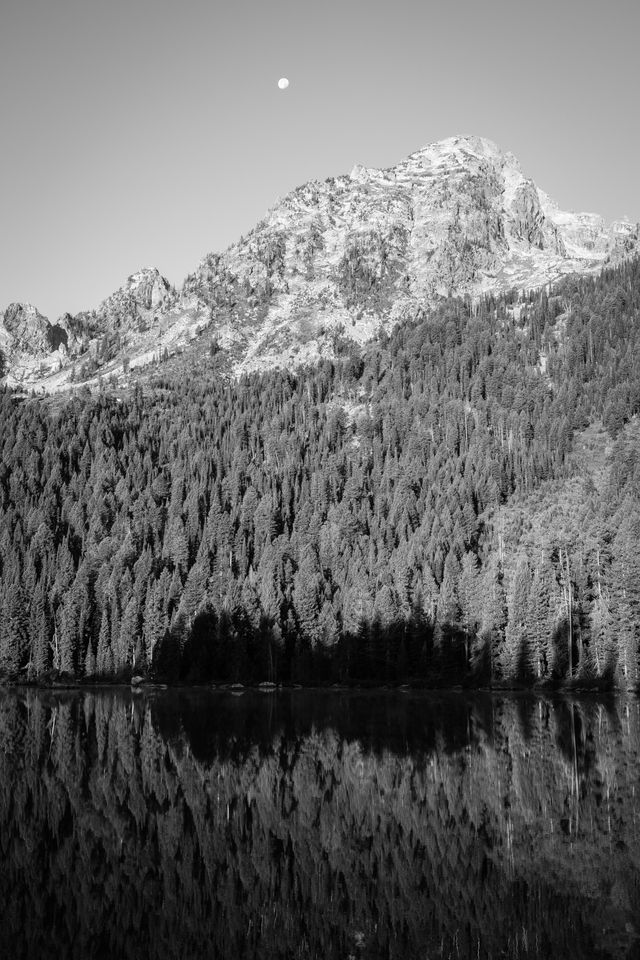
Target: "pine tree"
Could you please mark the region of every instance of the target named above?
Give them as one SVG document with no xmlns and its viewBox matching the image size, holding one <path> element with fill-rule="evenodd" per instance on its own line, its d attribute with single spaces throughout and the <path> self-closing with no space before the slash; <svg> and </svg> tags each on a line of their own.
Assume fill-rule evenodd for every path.
<svg viewBox="0 0 640 960">
<path fill-rule="evenodd" d="M 113 675 L 114 669 L 114 662 L 113 653 L 111 645 L 111 638 L 109 620 L 107 609 L 105 608 L 102 614 L 96 657 L 96 670 L 99 676 L 104 677 L 109 677 Z"/>
<path fill-rule="evenodd" d="M 595 598 L 591 612 L 591 643 L 596 676 L 599 678 L 612 681 L 616 674 L 617 662 L 617 646 L 615 640 L 614 626 L 610 608 L 610 602 L 606 590 L 602 590 Z"/>
<path fill-rule="evenodd" d="M 640 553 L 637 548 L 640 541 L 640 510 L 629 498 L 624 505 L 623 518 L 613 543 L 613 561 L 611 571 L 611 599 L 610 610 L 615 626 L 617 645 L 617 675 L 619 683 L 626 687 L 637 687 L 640 680 Z"/>
<path fill-rule="evenodd" d="M 456 682 L 463 678 L 467 668 L 467 653 L 464 642 L 464 635 L 461 625 L 461 613 L 458 592 L 458 586 L 461 574 L 460 564 L 453 550 L 449 550 L 445 561 L 439 598 L 434 636 L 434 657 L 442 679 L 447 683 Z"/>
<path fill-rule="evenodd" d="M 505 679 L 505 630 L 507 622 L 507 605 L 499 556 L 494 556 L 483 572 L 481 579 L 482 588 L 481 595 L 481 623 L 477 643 L 473 645 L 472 658 L 475 674 L 481 676 L 486 673 L 490 679 Z"/>
<path fill-rule="evenodd" d="M 295 613 L 302 637 L 313 650 L 321 640 L 321 629 L 319 620 L 320 608 L 320 599 L 319 595 L 321 580 L 317 559 L 313 551 L 308 550 L 294 577 L 292 599 Z"/>
<path fill-rule="evenodd" d="M 530 640 L 531 636 L 530 625 L 528 621 L 531 574 L 526 556 L 521 556 L 516 568 L 508 599 L 508 617 L 505 635 L 505 643 L 501 666 L 503 675 L 506 679 L 513 680 L 529 679 L 531 675 L 531 665 Z"/>
<path fill-rule="evenodd" d="M 469 552 L 464 554 L 458 590 L 461 624 L 464 632 L 465 644 L 465 662 L 469 664 L 470 654 L 470 645 L 477 632 L 481 617 L 481 609 L 479 589 L 479 570 L 478 559 L 474 553 Z"/>
<path fill-rule="evenodd" d="M 116 649 L 112 651 L 113 668 L 116 672 L 120 672 L 131 667 L 134 671 L 143 667 L 142 661 L 142 649 L 140 615 L 137 593 L 134 592 L 128 602 L 122 618 L 119 637 Z"/>
<path fill-rule="evenodd" d="M 458 586 L 461 575 L 461 570 L 459 562 L 452 550 L 447 555 L 444 567 L 443 579 L 440 588 L 438 608 L 438 621 L 443 628 L 455 629 L 460 625 L 461 614 L 458 593 Z"/>
<path fill-rule="evenodd" d="M 96 657 L 93 648 L 93 643 L 90 637 L 87 644 L 87 648 L 85 656 L 84 667 L 84 674 L 86 678 L 92 678 L 95 676 L 97 667 L 96 662 Z"/>
<path fill-rule="evenodd" d="M 162 588 L 159 582 L 150 580 L 148 585 L 143 618 L 143 630 L 144 654 L 147 668 L 151 668 L 154 660 L 154 656 L 157 645 L 161 640 L 167 628 L 167 622 L 163 607 Z"/>
<path fill-rule="evenodd" d="M 180 609 L 188 625 L 190 625 L 198 609 L 204 602 L 207 592 L 208 569 L 203 560 L 200 559 L 190 568 L 180 602 Z"/>
<path fill-rule="evenodd" d="M 73 594 L 69 593 L 60 608 L 57 624 L 57 631 L 55 641 L 57 648 L 54 652 L 54 669 L 58 668 L 61 673 L 75 676 L 77 651 L 79 635 L 79 613 L 74 602 Z"/>
<path fill-rule="evenodd" d="M 22 669 L 26 666 L 29 654 L 29 625 L 27 601 L 21 585 L 11 584 L 5 594 L 5 608 L 6 612 L 0 635 L 0 669 L 11 678 L 17 678 Z"/>
<path fill-rule="evenodd" d="M 183 520 L 179 516 L 173 518 L 167 525 L 163 547 L 163 557 L 166 557 L 173 564 L 174 568 L 183 574 L 187 571 L 189 557 L 187 540 Z"/>
<path fill-rule="evenodd" d="M 526 671 L 527 675 L 539 681 L 550 676 L 552 661 L 551 641 L 552 623 L 551 600 L 551 583 L 553 572 L 548 562 L 539 565 L 535 570 L 527 599 L 526 632 L 528 638 Z"/>
<path fill-rule="evenodd" d="M 29 626 L 29 633 L 31 640 L 31 654 L 30 663 L 33 674 L 37 677 L 43 676 L 48 670 L 50 666 L 50 627 L 44 579 L 41 579 L 36 586 L 31 603 Z"/>
</svg>

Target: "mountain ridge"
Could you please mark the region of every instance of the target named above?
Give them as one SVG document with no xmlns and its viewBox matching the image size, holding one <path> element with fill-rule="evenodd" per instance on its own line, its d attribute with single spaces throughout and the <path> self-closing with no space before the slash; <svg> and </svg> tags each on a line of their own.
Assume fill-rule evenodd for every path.
<svg viewBox="0 0 640 960">
<path fill-rule="evenodd" d="M 512 288 L 536 289 L 571 273 L 593 273 L 640 250 L 640 226 L 621 219 L 608 225 L 596 214 L 565 212 L 527 176 L 513 154 L 482 137 L 453 137 L 424 146 L 389 168 L 375 169 L 356 164 L 350 174 L 304 183 L 277 202 L 247 235 L 221 253 L 206 254 L 178 291 L 153 267 L 131 274 L 125 285 L 91 311 L 65 316 L 55 324 L 23 308 L 24 329 L 17 340 L 10 327 L 16 304 L 0 315 L 0 347 L 8 359 L 10 385 L 55 391 L 79 380 L 92 382 L 99 376 L 120 379 L 130 371 L 181 351 L 206 332 L 208 346 L 228 351 L 234 373 L 311 361 L 333 354 L 336 336 L 362 343 L 444 297 L 496 294 Z M 63 332 L 53 336 L 48 330 L 56 327 Z"/>
</svg>

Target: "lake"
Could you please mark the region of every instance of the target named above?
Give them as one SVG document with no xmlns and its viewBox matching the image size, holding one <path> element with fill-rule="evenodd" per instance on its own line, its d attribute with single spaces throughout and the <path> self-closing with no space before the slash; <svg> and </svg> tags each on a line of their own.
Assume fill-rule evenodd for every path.
<svg viewBox="0 0 640 960">
<path fill-rule="evenodd" d="M 0 692 L 0 958 L 153 960 L 203 958 L 475 958 L 640 958 L 640 712 L 638 699 L 569 699 L 551 696 L 405 692 L 224 691 L 182 690 L 58 692 L 24 690 Z"/>
</svg>

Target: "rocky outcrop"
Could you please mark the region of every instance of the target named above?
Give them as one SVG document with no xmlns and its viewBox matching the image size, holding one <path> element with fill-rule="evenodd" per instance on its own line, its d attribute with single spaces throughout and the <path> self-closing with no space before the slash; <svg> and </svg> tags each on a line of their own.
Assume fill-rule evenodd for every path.
<svg viewBox="0 0 640 960">
<path fill-rule="evenodd" d="M 145 268 L 129 277 L 125 285 L 101 303 L 96 312 L 99 316 L 124 326 L 127 322 L 139 323 L 150 320 L 154 311 L 158 310 L 168 300 L 171 290 L 169 282 L 154 268 Z"/>
<path fill-rule="evenodd" d="M 543 251 L 546 247 L 545 226 L 545 217 L 541 207 L 537 191 L 531 180 L 523 182 L 517 187 L 510 210 L 510 220 L 509 224 L 514 238 L 525 242 Z"/>
<path fill-rule="evenodd" d="M 9 375 L 8 380 L 13 385 L 26 383 L 31 387 L 44 379 L 54 370 L 60 370 L 65 366 L 69 337 L 68 332 L 64 325 L 52 324 L 33 305 L 26 303 L 11 303 L 0 317 L 0 355 L 3 369 L 7 370 Z"/>
<path fill-rule="evenodd" d="M 11 303 L 1 316 L 3 327 L 9 339 L 9 349 L 13 352 L 30 354 L 34 356 L 46 356 L 51 350 L 52 339 L 50 322 L 32 305 L 27 303 Z"/>
</svg>

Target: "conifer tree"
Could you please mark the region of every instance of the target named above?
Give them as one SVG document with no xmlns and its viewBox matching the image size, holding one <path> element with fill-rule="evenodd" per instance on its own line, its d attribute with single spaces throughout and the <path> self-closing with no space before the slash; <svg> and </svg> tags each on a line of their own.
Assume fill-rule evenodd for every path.
<svg viewBox="0 0 640 960">
<path fill-rule="evenodd" d="M 95 676 L 97 668 L 96 659 L 91 638 L 90 638 L 87 644 L 84 665 L 84 676 L 87 678 L 92 678 Z"/>
<path fill-rule="evenodd" d="M 527 659 L 525 673 L 539 681 L 550 676 L 552 664 L 551 639 L 552 627 L 551 600 L 551 584 L 552 572 L 547 562 L 538 566 L 533 575 L 527 600 L 526 626 L 525 630 L 528 640 L 526 653 Z"/>
<path fill-rule="evenodd" d="M 595 598 L 590 614 L 591 620 L 591 644 L 596 675 L 599 679 L 611 680 L 615 677 L 617 662 L 617 647 L 615 641 L 613 619 L 611 614 L 608 594 L 606 590 L 602 590 Z"/>
<path fill-rule="evenodd" d="M 526 679 L 530 676 L 531 664 L 531 631 L 528 618 L 529 612 L 529 597 L 531 581 L 531 574 L 526 556 L 520 556 L 508 597 L 508 614 L 503 655 L 501 666 L 503 675 L 510 680 Z"/>
<path fill-rule="evenodd" d="M 465 658 L 467 665 L 469 662 L 470 646 L 472 639 L 477 633 L 481 617 L 479 586 L 479 568 L 477 556 L 473 553 L 469 552 L 464 554 L 458 588 L 458 593 L 460 609 L 460 619 L 464 634 L 465 642 Z"/>
<path fill-rule="evenodd" d="M 506 660 L 504 648 L 505 642 L 505 630 L 507 622 L 507 605 L 499 556 L 494 556 L 483 572 L 481 579 L 482 586 L 481 621 L 479 632 L 476 640 L 472 646 L 472 659 L 476 674 L 481 675 L 486 672 L 491 679 L 504 679 Z"/>
<path fill-rule="evenodd" d="M 321 627 L 319 618 L 320 610 L 320 598 L 319 594 L 321 581 L 317 559 L 313 551 L 308 549 L 294 577 L 292 599 L 297 620 L 302 637 L 306 640 L 312 649 L 319 643 L 321 636 Z"/>
<path fill-rule="evenodd" d="M 30 662 L 32 674 L 39 678 L 48 671 L 50 664 L 50 627 L 48 605 L 45 590 L 45 582 L 41 578 L 36 587 L 31 602 L 29 624 L 29 632 L 31 652 Z"/>
<path fill-rule="evenodd" d="M 0 634 L 0 668 L 10 678 L 15 679 L 26 665 L 29 652 L 29 626 L 27 601 L 23 590 L 20 584 L 10 584 L 5 596 L 6 612 L 2 624 L 2 630 Z"/>
<path fill-rule="evenodd" d="M 110 628 L 108 614 L 106 608 L 104 608 L 102 615 L 97 647 L 96 660 L 95 668 L 99 676 L 106 677 L 112 674 L 115 666 L 111 642 Z"/>
<path fill-rule="evenodd" d="M 75 675 L 77 664 L 76 660 L 79 637 L 79 625 L 78 610 L 75 604 L 73 595 L 71 593 L 66 596 L 59 613 L 55 643 L 57 649 L 54 650 L 54 667 L 66 674 Z"/>
<path fill-rule="evenodd" d="M 114 668 L 118 672 L 130 667 L 136 670 L 143 667 L 141 661 L 142 655 L 140 611 L 137 592 L 134 592 L 129 599 L 122 618 L 119 636 L 114 650 L 110 647 Z"/>
<path fill-rule="evenodd" d="M 144 654 L 147 668 L 152 666 L 157 645 L 161 640 L 167 628 L 166 616 L 163 609 L 162 587 L 159 581 L 150 580 L 148 584 L 143 619 Z"/>
</svg>

